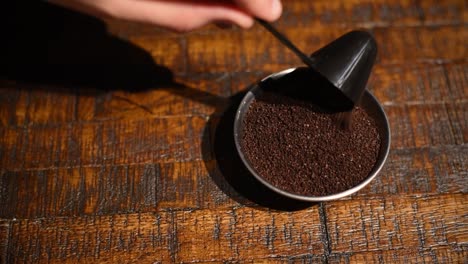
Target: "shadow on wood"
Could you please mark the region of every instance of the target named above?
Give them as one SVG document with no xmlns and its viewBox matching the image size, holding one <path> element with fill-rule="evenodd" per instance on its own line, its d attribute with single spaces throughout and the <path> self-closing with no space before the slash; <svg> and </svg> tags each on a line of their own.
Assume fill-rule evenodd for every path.
<svg viewBox="0 0 468 264">
<path fill-rule="evenodd" d="M 173 74 L 169 69 L 155 64 L 151 56 L 144 50 L 126 41 L 113 36 L 107 32 L 106 25 L 98 19 L 48 4 L 43 1 L 34 2 L 22 0 L 7 4 L 11 6 L 4 10 L 10 11 L 6 17 L 4 34 L 6 47 L 2 49 L 3 53 L 0 74 L 3 78 L 20 82 L 48 85 L 47 89 L 56 92 L 68 92 L 77 86 L 82 93 L 87 91 L 93 93 L 108 90 L 121 90 L 134 92 L 168 86 L 177 87 L 173 80 Z"/>
<path fill-rule="evenodd" d="M 156 89 L 168 89 L 172 93 L 209 105 L 217 107 L 222 99 L 218 96 L 176 82 L 172 71 L 166 67 L 156 64 L 150 54 L 145 50 L 125 40 L 119 38 L 108 33 L 105 23 L 98 19 L 40 1 L 36 2 L 20 0 L 7 3 L 9 12 L 4 18 L 5 31 L 3 35 L 8 36 L 2 44 L 6 46 L 1 49 L 0 76 L 2 80 L 12 81 L 18 84 L 13 89 L 32 89 L 55 93 L 74 94 L 78 96 L 97 96 L 116 91 L 123 91 L 131 93 L 143 92 Z M 138 102 L 134 102 L 120 96 L 118 99 L 143 108 Z M 118 97 L 118 95 L 110 94 L 111 96 Z M 144 110 L 152 114 L 150 110 Z"/>
<path fill-rule="evenodd" d="M 97 96 L 104 93 L 120 90 L 132 93 L 161 88 L 169 88 L 172 92 L 217 108 L 206 128 L 203 144 L 205 162 L 212 161 L 215 154 L 219 170 L 210 170 L 210 175 L 216 184 L 230 197 L 243 204 L 253 206 L 258 205 L 279 210 L 292 211 L 306 208 L 312 205 L 291 200 L 278 195 L 257 182 L 246 170 L 238 157 L 234 146 L 232 130 L 235 110 L 243 94 L 238 94 L 229 99 L 224 98 L 174 82 L 173 74 L 168 68 L 155 64 L 149 53 L 130 43 L 109 34 L 104 23 L 97 19 L 41 2 L 16 1 L 8 4 L 13 6 L 8 10 L 13 10 L 7 18 L 7 31 L 5 35 L 13 37 L 7 39 L 4 58 L 1 63 L 0 76 L 5 80 L 33 85 L 18 86 L 12 89 L 31 88 L 44 90 L 48 92 L 77 94 L 79 96 Z M 213 128 L 217 128 L 212 145 L 209 132 Z M 220 119 L 219 114 L 227 107 L 227 110 Z M 139 102 L 128 102 L 134 104 Z"/>
<path fill-rule="evenodd" d="M 295 211 L 304 209 L 316 204 L 313 203 L 303 202 L 291 199 L 280 195 L 272 191 L 263 185 L 253 177 L 244 165 L 236 149 L 233 134 L 234 121 L 236 112 L 245 92 L 240 92 L 230 97 L 227 107 L 221 116 L 217 115 L 213 115 L 207 125 L 204 132 L 202 145 L 203 151 L 203 158 L 212 179 L 223 192 L 231 198 L 240 203 L 247 206 L 261 206 L 275 210 L 282 211 Z M 209 165 L 208 162 L 216 158 L 216 169 Z"/>
</svg>

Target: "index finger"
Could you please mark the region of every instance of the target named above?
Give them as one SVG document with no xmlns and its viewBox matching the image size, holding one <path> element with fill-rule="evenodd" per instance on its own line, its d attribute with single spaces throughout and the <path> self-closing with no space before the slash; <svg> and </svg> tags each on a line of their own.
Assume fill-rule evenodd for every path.
<svg viewBox="0 0 468 264">
<path fill-rule="evenodd" d="M 280 0 L 253 0 L 255 1 L 249 0 L 234 0 L 234 2 L 250 14 L 255 17 L 257 17 L 271 22 L 272 21 L 277 20 L 280 16 L 282 12 L 282 5 Z"/>
</svg>

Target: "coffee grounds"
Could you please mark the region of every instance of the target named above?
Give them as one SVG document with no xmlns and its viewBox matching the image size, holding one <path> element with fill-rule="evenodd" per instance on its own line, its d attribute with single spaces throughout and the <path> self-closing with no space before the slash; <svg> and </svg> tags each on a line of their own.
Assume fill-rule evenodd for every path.
<svg viewBox="0 0 468 264">
<path fill-rule="evenodd" d="M 260 176 L 278 188 L 291 193 L 308 196 L 322 196 L 334 194 L 347 190 L 357 185 L 367 177 L 376 162 L 380 146 L 380 136 L 375 121 L 360 107 L 354 108 L 349 129 L 342 129 L 338 123 L 339 114 L 327 112 L 317 106 L 301 100 L 292 98 L 272 92 L 265 92 L 252 102 L 245 116 L 243 137 L 241 141 L 241 147 L 250 165 Z"/>
</svg>

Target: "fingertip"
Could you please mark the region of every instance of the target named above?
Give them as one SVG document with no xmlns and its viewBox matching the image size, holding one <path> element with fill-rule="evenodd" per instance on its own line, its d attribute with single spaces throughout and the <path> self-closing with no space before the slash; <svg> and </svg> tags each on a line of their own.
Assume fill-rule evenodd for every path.
<svg viewBox="0 0 468 264">
<path fill-rule="evenodd" d="M 276 20 L 280 18 L 283 9 L 282 4 L 280 0 L 273 0 L 271 7 L 271 11 L 269 17 L 265 18 L 271 22 Z"/>
<path fill-rule="evenodd" d="M 247 28 L 251 28 L 254 24 L 254 19 L 250 17 L 249 17 L 245 19 L 244 18 L 242 22 L 238 23 L 237 24 L 241 27 L 247 29 Z"/>
<path fill-rule="evenodd" d="M 238 26 L 242 28 L 249 28 L 253 26 L 254 24 L 254 19 L 250 16 L 240 11 L 230 8 L 222 7 L 213 10 L 210 12 L 211 20 L 215 22 L 224 22 L 229 22 Z"/>
<path fill-rule="evenodd" d="M 236 3 L 248 13 L 252 16 L 260 18 L 270 22 L 277 20 L 281 15 L 283 9 L 282 5 L 281 0 L 258 0 L 254 1 L 248 0 L 235 0 Z"/>
</svg>

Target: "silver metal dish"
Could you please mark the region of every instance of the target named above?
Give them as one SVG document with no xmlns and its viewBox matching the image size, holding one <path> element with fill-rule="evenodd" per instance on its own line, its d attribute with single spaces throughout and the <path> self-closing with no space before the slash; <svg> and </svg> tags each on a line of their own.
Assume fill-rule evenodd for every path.
<svg viewBox="0 0 468 264">
<path fill-rule="evenodd" d="M 313 202 L 326 201 L 338 199 L 352 194 L 360 190 L 372 181 L 382 169 L 389 153 L 391 137 L 389 122 L 383 108 L 374 96 L 370 92 L 366 90 L 361 99 L 360 106 L 376 121 L 381 137 L 381 144 L 378 156 L 377 161 L 369 175 L 359 184 L 343 192 L 325 196 L 307 196 L 291 193 L 278 188 L 272 185 L 254 170 L 245 156 L 240 143 L 243 133 L 243 122 L 245 115 L 248 110 L 250 105 L 255 98 L 262 93 L 261 83 L 271 79 L 279 79 L 294 71 L 297 68 L 291 68 L 268 76 L 250 89 L 242 100 L 236 113 L 234 124 L 234 138 L 236 147 L 242 161 L 253 176 L 259 181 L 270 189 L 281 195 L 298 200 Z"/>
</svg>

